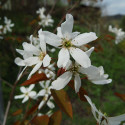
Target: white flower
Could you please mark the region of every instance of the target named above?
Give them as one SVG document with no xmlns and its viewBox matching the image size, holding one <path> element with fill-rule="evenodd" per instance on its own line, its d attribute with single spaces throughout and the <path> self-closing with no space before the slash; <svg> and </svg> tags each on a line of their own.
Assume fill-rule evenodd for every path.
<svg viewBox="0 0 125 125">
<path fill-rule="evenodd" d="M 50 117 L 53 113 L 53 111 L 51 110 L 46 113 L 45 112 L 45 116 L 46 115 Z M 38 116 L 43 116 L 44 114 L 40 113 L 38 113 Z"/>
<path fill-rule="evenodd" d="M 4 21 L 5 25 L 3 29 L 3 33 L 6 34 L 8 32 L 12 32 L 12 29 L 11 29 L 14 25 L 15 24 L 11 23 L 11 20 L 6 17 L 4 17 Z"/>
<path fill-rule="evenodd" d="M 42 30 L 39 31 L 40 44 L 40 48 L 38 48 L 34 46 L 31 44 L 26 43 L 26 42 L 23 44 L 24 50 L 20 51 L 19 54 L 20 52 L 25 53 L 27 58 L 25 58 L 24 59 L 24 60 L 21 59 L 17 57 L 15 60 L 15 63 L 20 66 L 24 66 L 28 67 L 26 66 L 31 66 L 35 65 L 31 72 L 30 73 L 28 77 L 28 80 L 31 76 L 31 75 L 35 73 L 42 65 L 43 63 L 43 67 L 47 67 L 50 63 L 51 59 L 47 53 L 46 52 L 46 45 L 44 41 L 44 38 L 42 34 Z M 28 57 L 27 57 L 27 53 L 28 55 L 30 52 L 30 56 Z"/>
<path fill-rule="evenodd" d="M 37 94 L 37 97 L 42 96 L 43 97 L 43 100 L 40 103 L 38 108 L 40 109 L 46 102 L 47 101 L 47 105 L 50 109 L 53 109 L 55 106 L 52 101 L 53 100 L 53 97 L 51 96 L 50 99 L 48 100 L 48 98 L 51 93 L 50 89 L 52 88 L 52 86 L 50 86 L 50 83 L 51 81 L 50 80 L 47 80 L 45 83 L 44 81 L 40 82 L 41 87 L 44 88 Z M 47 100 L 48 100 L 48 101 Z"/>
<path fill-rule="evenodd" d="M 125 37 L 125 32 L 121 30 L 123 29 L 119 28 L 121 29 L 117 29 L 116 27 L 113 28 L 110 24 L 109 27 L 109 31 L 115 33 L 116 37 L 115 43 L 117 44 L 122 41 Z"/>
<path fill-rule="evenodd" d="M 42 25 L 44 27 L 49 26 L 53 26 L 54 21 L 51 16 L 51 15 L 48 14 L 48 15 L 41 19 L 41 22 L 40 20 L 39 25 Z"/>
<path fill-rule="evenodd" d="M 27 88 L 23 87 L 20 87 L 20 91 L 24 94 L 20 95 L 18 95 L 13 98 L 17 99 L 21 99 L 24 98 L 22 101 L 22 103 L 24 103 L 30 98 L 34 99 L 35 95 L 36 97 L 36 92 L 31 90 L 36 86 L 33 84 L 31 85 Z"/>
<path fill-rule="evenodd" d="M 99 125 L 121 125 L 119 124 L 123 121 L 125 121 L 125 114 L 114 117 L 108 117 L 97 109 L 95 105 L 96 104 L 93 104 L 90 98 L 86 95 L 85 96 L 85 97 L 90 105 L 91 107 L 91 108 L 93 115 L 95 118 L 98 124 Z"/>
<path fill-rule="evenodd" d="M 54 34 L 47 31 L 43 31 L 44 36 L 45 34 L 45 39 L 46 43 L 47 43 L 55 47 L 60 47 L 61 49 L 58 56 L 58 60 L 57 64 L 59 68 L 61 67 L 65 67 L 68 62 L 70 58 L 70 53 L 77 63 L 78 63 L 82 66 L 86 68 L 90 66 L 91 64 L 91 62 L 89 58 L 86 54 L 85 52 L 78 48 L 79 47 L 92 41 L 96 39 L 98 39 L 97 38 L 96 34 L 92 32 L 88 33 L 84 33 L 79 35 L 78 36 L 79 32 L 73 32 L 72 34 L 73 25 L 74 19 L 73 21 L 73 16 L 69 14 L 66 15 L 66 21 L 60 25 L 62 26 L 58 28 L 58 32 L 57 35 Z"/>
<path fill-rule="evenodd" d="M 102 66 L 98 67 L 92 66 L 93 65 L 89 66 L 91 67 L 85 68 L 82 69 L 82 73 L 87 75 L 88 79 L 93 83 L 98 85 L 99 84 L 103 84 L 101 85 L 105 84 L 108 84 L 112 82 L 112 79 L 106 79 L 108 78 L 108 74 L 104 74 L 104 70 Z"/>
<path fill-rule="evenodd" d="M 81 83 L 80 74 L 84 74 L 83 69 L 85 68 L 81 67 L 78 63 L 73 64 L 71 61 L 69 61 L 66 66 L 67 67 L 64 67 L 67 71 L 60 76 L 54 81 L 52 83 L 53 88 L 57 90 L 63 89 L 69 82 L 70 81 L 73 76 L 74 78 L 74 86 L 76 93 L 78 92 L 80 87 L 81 87 Z M 94 49 L 94 47 L 92 47 L 92 48 L 87 51 L 86 50 L 86 55 L 89 57 Z"/>
<path fill-rule="evenodd" d="M 41 19 L 45 17 L 44 12 L 47 10 L 43 7 L 41 8 L 39 8 L 36 12 L 38 15 L 39 13 L 39 16 Z"/>
</svg>

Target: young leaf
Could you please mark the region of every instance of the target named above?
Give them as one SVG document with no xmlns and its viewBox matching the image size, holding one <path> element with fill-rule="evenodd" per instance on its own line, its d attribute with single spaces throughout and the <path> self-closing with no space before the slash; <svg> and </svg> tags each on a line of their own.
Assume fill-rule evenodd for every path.
<svg viewBox="0 0 125 125">
<path fill-rule="evenodd" d="M 61 124 L 62 116 L 62 112 L 60 111 L 55 112 L 52 116 L 51 116 L 49 121 L 49 125 L 60 125 Z"/>
<path fill-rule="evenodd" d="M 33 84 L 35 84 L 40 81 L 44 80 L 48 80 L 48 79 L 44 73 L 39 73 L 41 74 L 37 73 L 33 75 L 30 79 L 25 81 L 25 82 L 21 84 L 23 86 Z"/>
<path fill-rule="evenodd" d="M 37 116 L 31 121 L 33 125 L 48 125 L 49 121 L 49 117 L 46 115 L 42 115 L 44 116 Z"/>
<path fill-rule="evenodd" d="M 124 101 L 125 101 L 125 94 L 123 94 L 115 93 L 116 96 L 120 98 Z"/>
<path fill-rule="evenodd" d="M 15 116 L 18 115 L 22 113 L 22 109 L 20 109 L 18 110 L 11 115 Z"/>
<path fill-rule="evenodd" d="M 66 92 L 63 90 L 57 90 L 59 91 L 51 89 L 52 96 L 53 96 L 55 101 L 62 111 L 66 113 L 66 114 L 72 118 L 73 116 L 72 110 L 72 106 L 68 96 Z"/>
</svg>

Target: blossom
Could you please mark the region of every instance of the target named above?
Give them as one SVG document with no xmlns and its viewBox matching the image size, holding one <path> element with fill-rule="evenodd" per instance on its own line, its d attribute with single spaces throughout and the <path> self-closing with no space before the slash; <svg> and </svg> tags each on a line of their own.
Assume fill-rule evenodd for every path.
<svg viewBox="0 0 125 125">
<path fill-rule="evenodd" d="M 99 84 L 108 84 L 112 82 L 112 79 L 106 79 L 108 78 L 108 74 L 104 74 L 104 70 L 102 66 L 98 67 L 91 65 L 91 66 L 87 68 L 83 68 L 82 73 L 87 75 L 87 78 L 93 83 L 98 85 Z"/>
<path fill-rule="evenodd" d="M 54 111 L 50 110 L 46 113 L 45 112 L 45 116 L 46 115 L 50 117 L 53 113 L 53 112 Z M 38 113 L 38 116 L 43 116 L 44 114 L 40 113 Z"/>
<path fill-rule="evenodd" d="M 111 25 L 109 25 L 109 31 L 115 33 L 116 37 L 115 43 L 117 44 L 122 41 L 125 37 L 125 32 L 121 30 L 123 29 L 119 28 L 121 29 L 117 29 L 115 26 L 113 29 Z"/>
<path fill-rule="evenodd" d="M 49 13 L 48 15 L 41 19 L 41 22 L 40 20 L 39 25 L 42 25 L 44 27 L 49 26 L 53 26 L 54 21 Z"/>
<path fill-rule="evenodd" d="M 8 32 L 6 31 L 11 32 L 12 32 L 12 29 L 11 29 L 14 25 L 15 24 L 11 23 L 11 20 L 6 17 L 4 17 L 4 21 L 5 25 L 3 29 L 3 33 L 6 34 Z"/>
<path fill-rule="evenodd" d="M 29 98 L 35 99 L 33 98 L 36 96 L 36 92 L 31 90 L 36 86 L 33 84 L 31 85 L 27 88 L 23 87 L 20 87 L 20 90 L 23 94 L 15 96 L 14 98 L 16 99 L 20 99 L 24 98 L 22 101 L 22 103 L 25 103 L 28 99 L 29 101 Z"/>
<path fill-rule="evenodd" d="M 38 22 L 40 26 L 41 25 L 44 27 L 49 26 L 53 26 L 54 21 L 49 13 L 47 16 L 43 13 L 47 10 L 43 7 L 41 9 L 40 7 L 38 11 L 35 12 L 38 14 L 39 14 L 40 21 Z"/>
<path fill-rule="evenodd" d="M 85 96 L 85 97 L 90 105 L 91 107 L 91 108 L 93 115 L 95 118 L 98 124 L 99 125 L 121 125 L 119 124 L 123 121 L 125 121 L 125 114 L 120 115 L 118 116 L 112 117 L 108 117 L 96 108 L 95 104 L 93 104 L 90 98 L 86 95 Z"/>
<path fill-rule="evenodd" d="M 38 15 L 39 13 L 39 16 L 41 19 L 45 17 L 44 12 L 47 10 L 43 7 L 41 8 L 39 8 L 36 12 Z"/>
<path fill-rule="evenodd" d="M 73 16 L 71 14 L 67 14 L 66 17 L 66 21 L 60 25 L 62 26 L 57 29 L 58 30 L 57 35 L 49 32 L 47 31 L 43 31 L 44 36 L 45 34 L 45 39 L 46 43 L 47 43 L 55 47 L 57 47 L 61 48 L 61 49 L 58 55 L 58 60 L 57 64 L 59 68 L 64 67 L 65 67 L 68 62 L 69 62 L 70 58 L 70 53 L 74 60 L 82 66 L 86 68 L 90 66 L 91 64 L 91 62 L 89 58 L 86 54 L 85 52 L 78 48 L 79 47 L 92 41 L 96 39 L 98 39 L 97 38 L 96 34 L 92 32 L 88 33 L 84 33 L 79 35 L 79 32 L 73 32 L 72 34 L 73 25 L 74 19 L 73 21 Z"/>
<path fill-rule="evenodd" d="M 48 98 L 51 93 L 50 88 L 51 90 L 52 86 L 50 86 L 50 82 L 52 81 L 48 80 L 46 82 L 44 81 L 40 82 L 40 86 L 43 88 L 37 95 L 37 97 L 42 96 L 43 98 L 43 99 L 40 103 L 38 108 L 40 109 L 46 102 L 47 100 L 47 106 L 51 109 L 53 109 L 55 106 L 52 101 L 53 99 L 52 95 L 49 99 L 48 101 Z"/>
<path fill-rule="evenodd" d="M 50 63 L 51 59 L 50 57 L 46 52 L 46 45 L 44 41 L 44 38 L 42 34 L 42 30 L 39 31 L 40 44 L 40 48 L 38 48 L 31 44 L 25 43 L 27 42 L 23 43 L 24 50 L 18 50 L 19 53 L 24 54 L 22 53 L 26 54 L 26 58 L 23 59 L 25 60 L 23 60 L 18 57 L 15 59 L 15 63 L 20 66 L 26 66 L 24 67 L 30 66 L 34 66 L 34 67 L 30 73 L 28 77 L 28 80 L 31 76 L 31 75 L 35 73 L 42 65 L 43 63 L 43 67 L 47 67 Z M 30 55 L 28 58 L 27 55 L 30 54 Z"/>
<path fill-rule="evenodd" d="M 54 81 L 52 83 L 53 88 L 57 90 L 63 89 L 69 82 L 73 76 L 74 79 L 74 86 L 76 93 L 78 92 L 80 87 L 81 87 L 81 83 L 80 74 L 83 74 L 83 67 L 82 67 L 77 63 L 72 63 L 70 60 L 69 62 L 65 68 L 67 71 L 60 76 Z M 93 47 L 86 52 L 86 53 L 88 57 L 89 57 L 94 49 L 94 47 Z"/>
</svg>

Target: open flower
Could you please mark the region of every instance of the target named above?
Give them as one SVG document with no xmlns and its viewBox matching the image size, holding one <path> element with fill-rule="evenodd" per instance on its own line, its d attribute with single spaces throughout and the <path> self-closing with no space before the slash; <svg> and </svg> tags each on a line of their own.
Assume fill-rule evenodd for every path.
<svg viewBox="0 0 125 125">
<path fill-rule="evenodd" d="M 43 99 L 40 103 L 38 108 L 40 109 L 46 102 L 47 100 L 47 106 L 51 109 L 53 109 L 55 106 L 52 101 L 53 99 L 52 95 L 49 99 L 48 101 L 48 98 L 51 93 L 50 88 L 51 90 L 52 86 L 50 86 L 50 82 L 52 81 L 48 80 L 46 82 L 44 81 L 40 82 L 40 86 L 43 88 L 37 95 L 37 97 L 42 96 L 43 98 Z"/>
<path fill-rule="evenodd" d="M 83 67 L 82 67 L 77 63 L 72 63 L 70 60 L 69 63 L 68 62 L 65 68 L 67 71 L 60 76 L 54 81 L 52 83 L 53 88 L 57 90 L 63 89 L 69 82 L 72 78 L 73 76 L 74 80 L 74 86 L 76 93 L 78 92 L 80 87 L 81 87 L 81 83 L 80 74 L 83 74 Z M 93 47 L 87 51 L 86 54 L 89 54 L 87 56 L 89 57 L 94 49 L 94 47 Z"/>
<path fill-rule="evenodd" d="M 83 74 L 86 74 L 88 79 L 93 83 L 98 85 L 100 84 L 104 85 L 102 84 L 108 84 L 112 82 L 112 79 L 106 79 L 108 78 L 108 74 L 104 74 L 104 70 L 102 66 L 98 67 L 92 66 L 91 64 L 91 66 L 87 68 L 83 68 L 82 71 Z"/>
<path fill-rule="evenodd" d="M 45 13 L 46 9 L 43 7 L 41 8 L 39 8 L 36 12 L 38 15 L 39 13 L 39 16 L 41 19 L 45 17 L 44 11 Z"/>
<path fill-rule="evenodd" d="M 66 15 L 66 21 L 60 25 L 62 26 L 58 28 L 58 32 L 57 35 L 49 32 L 47 31 L 43 31 L 44 36 L 45 34 L 45 39 L 46 43 L 47 43 L 55 47 L 57 47 L 61 48 L 61 49 L 58 56 L 58 60 L 57 64 L 59 68 L 61 67 L 65 67 L 68 62 L 69 62 L 70 58 L 70 53 L 74 60 L 82 66 L 86 68 L 90 66 L 91 64 L 91 62 L 89 58 L 86 54 L 85 52 L 78 48 L 79 47 L 92 41 L 97 39 L 97 38 L 96 34 L 92 32 L 88 33 L 84 33 L 79 35 L 79 32 L 73 32 L 72 34 L 73 25 L 74 19 L 73 21 L 73 16 L 69 14 Z"/>
<path fill-rule="evenodd" d="M 44 38 L 42 34 L 42 30 L 39 31 L 40 44 L 40 48 L 38 48 L 34 46 L 31 44 L 25 43 L 24 46 L 25 49 L 21 52 L 26 52 L 26 54 L 29 53 L 31 54 L 29 58 L 28 56 L 27 58 L 23 60 L 17 57 L 15 60 L 15 63 L 18 65 L 23 66 L 27 66 L 25 67 L 30 66 L 34 66 L 34 67 L 30 73 L 28 77 L 28 80 L 31 76 L 31 75 L 35 73 L 42 65 L 43 63 L 43 67 L 47 67 L 50 63 L 51 59 L 47 53 L 46 52 L 46 45 L 44 41 Z"/>
<path fill-rule="evenodd" d="M 120 115 L 115 117 L 108 117 L 97 109 L 95 105 L 96 104 L 93 104 L 90 98 L 86 95 L 85 96 L 85 97 L 90 105 L 91 107 L 91 108 L 93 115 L 95 118 L 98 124 L 99 125 L 121 125 L 119 124 L 123 121 L 125 121 L 125 114 Z"/>
<path fill-rule="evenodd" d="M 14 27 L 14 24 L 10 22 L 12 21 L 6 17 L 4 17 L 4 21 L 5 25 L 3 29 L 3 33 L 6 34 L 8 32 L 12 32 L 12 29 L 10 28 Z"/>
<path fill-rule="evenodd" d="M 22 103 L 25 103 L 28 99 L 29 101 L 29 97 L 30 98 L 34 99 L 36 95 L 36 92 L 31 90 L 36 86 L 33 84 L 31 85 L 27 88 L 23 87 L 20 87 L 20 91 L 24 94 L 20 95 L 18 95 L 13 98 L 17 99 L 21 99 L 24 98 L 22 101 Z"/>
</svg>

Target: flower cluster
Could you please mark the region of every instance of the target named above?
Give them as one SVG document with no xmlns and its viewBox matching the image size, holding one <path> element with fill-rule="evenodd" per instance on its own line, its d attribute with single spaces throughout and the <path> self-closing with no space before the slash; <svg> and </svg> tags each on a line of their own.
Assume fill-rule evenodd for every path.
<svg viewBox="0 0 125 125">
<path fill-rule="evenodd" d="M 27 67 L 29 67 L 32 69 L 29 75 L 28 74 L 28 79 L 30 79 L 33 74 L 37 72 L 40 73 L 44 72 L 49 80 L 44 81 L 40 81 L 39 83 L 42 88 L 37 95 L 35 92 L 31 91 L 35 85 L 28 88 L 21 87 L 21 92 L 23 92 L 23 95 L 17 96 L 15 96 L 16 100 L 18 98 L 24 98 L 23 103 L 29 99 L 30 98 L 34 99 L 38 99 L 42 96 L 42 99 L 39 104 L 38 108 L 40 109 L 43 105 L 47 104 L 47 106 L 52 110 L 55 106 L 52 101 L 54 99 L 52 98 L 50 89 L 60 90 L 64 88 L 71 80 L 74 80 L 74 84 L 75 92 L 78 93 L 80 88 L 82 85 L 81 79 L 86 76 L 88 80 L 97 85 L 102 85 L 111 83 L 113 81 L 110 79 L 108 79 L 108 74 L 105 74 L 102 66 L 98 67 L 91 65 L 91 61 L 90 58 L 91 54 L 94 50 L 94 47 L 92 47 L 86 51 L 81 50 L 80 47 L 81 47 L 97 39 L 97 35 L 93 32 L 85 33 L 80 34 L 80 32 L 72 32 L 73 28 L 74 20 L 72 15 L 67 13 L 66 17 L 66 21 L 65 22 L 61 24 L 61 26 L 57 28 L 57 34 L 52 33 L 48 31 L 42 31 L 42 29 L 41 28 L 38 32 L 38 37 L 33 37 L 31 34 L 30 39 L 30 43 L 25 42 L 21 45 L 23 46 L 23 50 L 19 49 L 16 49 L 17 52 L 23 56 L 22 58 L 18 57 L 15 59 L 15 63 L 20 66 L 24 66 L 24 68 L 19 76 L 19 78 Z M 107 124 L 111 122 L 110 117 L 105 117 L 103 114 L 98 111 L 89 98 L 89 97 L 85 96 L 92 108 L 92 111 L 99 125 L 110 125 L 111 124 Z M 54 53 L 56 49 L 60 49 L 58 56 L 57 62 L 53 63 L 53 59 L 49 56 L 49 52 L 52 52 L 48 50 L 47 49 L 48 46 L 52 46 L 54 50 Z M 36 13 L 40 13 L 40 17 L 44 17 L 44 13 L 45 9 L 43 8 Z M 56 75 L 58 71 L 57 68 L 62 69 L 63 69 L 64 72 L 59 75 Z M 94 114 L 98 113 L 99 114 L 99 118 Z M 104 123 L 102 124 L 102 120 L 104 117 Z M 120 123 L 122 120 L 121 118 Z"/>
<path fill-rule="evenodd" d="M 39 20 L 39 25 L 42 25 L 44 27 L 49 26 L 53 26 L 54 21 L 51 16 L 50 14 L 44 15 L 46 14 L 44 14 L 46 10 L 43 6 L 42 8 L 38 8 L 40 9 L 35 12 L 38 14 L 39 14 L 40 22 Z"/>
<path fill-rule="evenodd" d="M 121 29 L 122 28 L 118 29 L 115 27 L 113 28 L 110 24 L 109 26 L 109 31 L 115 34 L 116 36 L 115 42 L 116 44 L 120 43 L 124 38 L 125 40 L 125 32 Z"/>
<path fill-rule="evenodd" d="M 12 29 L 10 28 L 14 27 L 14 25 L 11 21 L 11 20 L 6 17 L 4 17 L 4 25 L 0 25 L 0 34 L 6 34 L 8 32 L 12 32 Z"/>
</svg>

